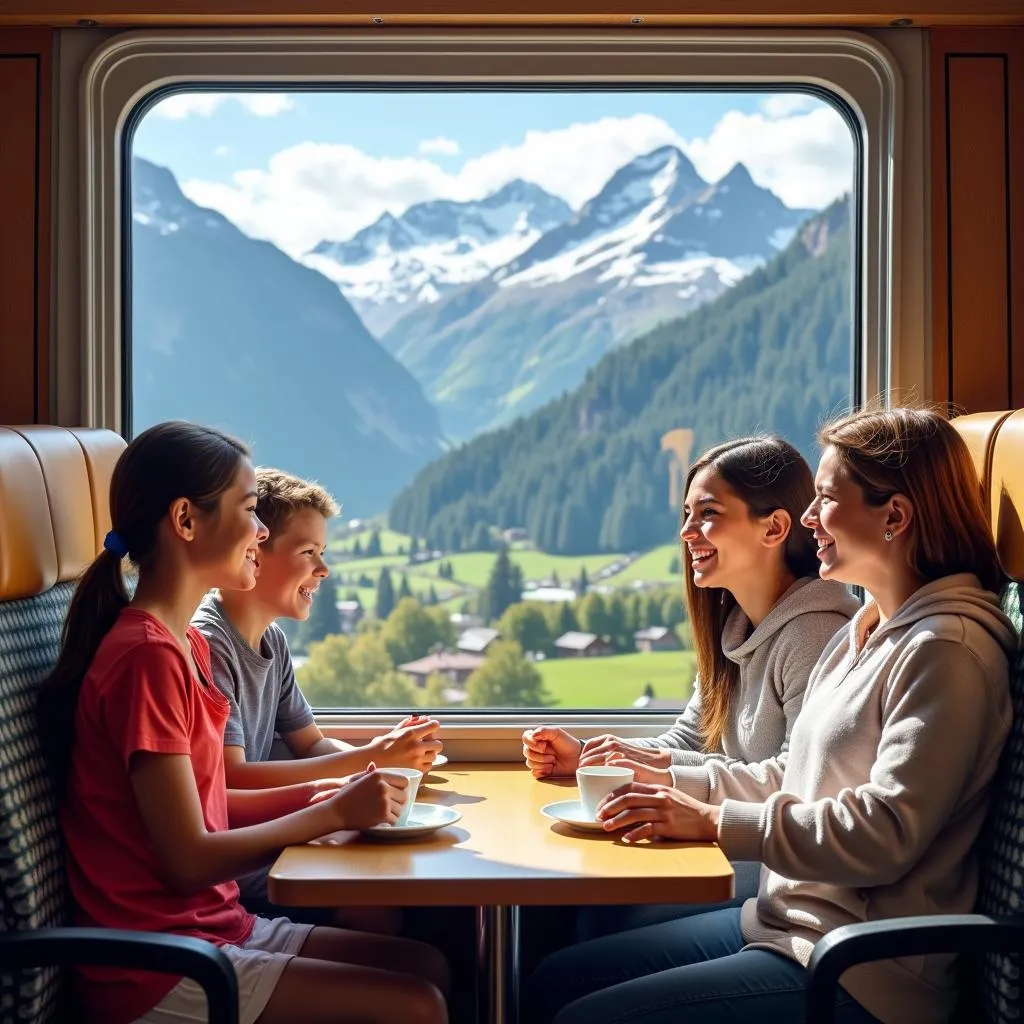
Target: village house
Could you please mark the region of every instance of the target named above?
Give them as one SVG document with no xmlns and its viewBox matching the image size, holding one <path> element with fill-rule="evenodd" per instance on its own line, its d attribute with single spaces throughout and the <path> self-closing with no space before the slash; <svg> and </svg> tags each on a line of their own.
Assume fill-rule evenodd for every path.
<svg viewBox="0 0 1024 1024">
<path fill-rule="evenodd" d="M 485 627 L 471 627 L 460 634 L 456 645 L 458 650 L 473 654 L 484 654 L 495 640 L 499 639 L 500 635 L 497 630 Z"/>
<path fill-rule="evenodd" d="M 409 676 L 418 688 L 425 688 L 429 675 L 437 673 L 457 685 L 465 682 L 472 673 L 484 663 L 484 656 L 460 651 L 454 652 L 442 652 L 431 653 L 423 658 L 399 665 L 398 669 Z"/>
<path fill-rule="evenodd" d="M 653 626 L 634 632 L 634 641 L 636 650 L 640 652 L 650 652 L 680 650 L 681 646 L 677 633 L 673 630 L 664 626 Z"/>
<path fill-rule="evenodd" d="M 609 655 L 613 653 L 613 648 L 606 640 L 593 634 L 574 631 L 569 631 L 558 638 L 554 643 L 555 657 L 592 657 Z"/>
</svg>

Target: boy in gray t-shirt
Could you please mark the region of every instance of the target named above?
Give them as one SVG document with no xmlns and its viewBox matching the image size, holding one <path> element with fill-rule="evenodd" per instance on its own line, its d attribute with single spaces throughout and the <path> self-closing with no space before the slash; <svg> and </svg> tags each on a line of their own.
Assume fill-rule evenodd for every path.
<svg viewBox="0 0 1024 1024">
<path fill-rule="evenodd" d="M 438 722 L 420 715 L 408 717 L 391 731 L 358 748 L 324 736 L 314 720 L 311 708 L 297 685 L 286 638 L 275 620 L 284 617 L 303 620 L 309 616 L 314 594 L 329 572 L 324 558 L 327 519 L 339 512 L 336 503 L 323 488 L 277 470 L 257 469 L 257 515 L 269 529 L 269 537 L 260 547 L 255 588 L 248 591 L 219 591 L 206 595 L 193 620 L 210 646 L 214 682 L 228 699 L 230 710 L 225 729 L 225 776 L 228 789 L 276 790 L 268 819 L 306 806 L 324 786 L 319 780 L 335 780 L 366 769 L 367 765 L 412 767 L 427 771 L 441 747 Z M 385 908 L 349 908 L 336 912 L 285 911 L 267 902 L 266 869 L 238 879 L 244 904 L 251 912 L 282 915 L 366 930 L 396 932 L 396 912 Z M 276 732 L 294 756 L 285 760 L 269 760 Z"/>
</svg>

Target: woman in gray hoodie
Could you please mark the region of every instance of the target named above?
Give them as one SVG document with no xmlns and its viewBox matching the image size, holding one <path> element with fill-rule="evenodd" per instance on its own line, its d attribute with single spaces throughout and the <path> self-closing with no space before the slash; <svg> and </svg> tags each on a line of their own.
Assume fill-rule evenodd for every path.
<svg viewBox="0 0 1024 1024">
<path fill-rule="evenodd" d="M 670 766 L 699 767 L 711 762 L 728 765 L 762 761 L 783 751 L 802 703 L 809 673 L 833 635 L 847 624 L 859 605 L 841 583 L 818 579 L 815 542 L 797 523 L 814 494 L 812 471 L 798 451 L 781 437 L 763 436 L 738 439 L 709 449 L 694 462 L 687 476 L 681 531 L 687 604 L 697 663 L 697 679 L 691 699 L 671 730 L 654 738 L 624 740 L 608 735 L 584 743 L 564 730 L 548 725 L 524 733 L 524 756 L 535 777 L 572 775 L 580 764 L 628 764 L 649 780 L 671 784 Z M 585 908 L 579 918 L 578 937 L 582 939 L 694 913 L 700 907 L 668 906 Z M 737 904 L 757 891 L 759 864 L 735 863 Z"/>
<path fill-rule="evenodd" d="M 674 769 L 676 788 L 635 782 L 611 795 L 597 811 L 609 830 L 629 828 L 622 839 L 716 840 L 731 858 L 759 858 L 764 864 L 758 896 L 745 904 L 578 945 L 548 958 L 534 977 L 535 1019 L 570 1024 L 628 1020 L 650 1024 L 696 1018 L 708 1024 L 802 1020 L 806 966 L 817 939 L 841 924 L 920 914 L 968 913 L 978 886 L 974 845 L 985 815 L 990 786 L 1012 717 L 1007 665 L 1018 640 L 995 595 L 1002 579 L 976 474 L 967 447 L 950 423 L 932 412 L 898 409 L 854 414 L 825 428 L 815 497 L 803 519 L 816 538 L 822 577 L 862 585 L 872 599 L 830 643 L 813 671 L 788 750 L 757 765 L 709 763 Z M 843 1024 L 947 1021 L 956 1001 L 952 956 L 925 956 L 861 965 L 844 974 L 835 1017 Z"/>
</svg>

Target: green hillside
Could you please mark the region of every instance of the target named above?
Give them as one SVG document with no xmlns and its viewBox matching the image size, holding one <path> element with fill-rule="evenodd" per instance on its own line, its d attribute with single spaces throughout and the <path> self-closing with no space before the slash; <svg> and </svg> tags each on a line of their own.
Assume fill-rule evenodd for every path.
<svg viewBox="0 0 1024 1024">
<path fill-rule="evenodd" d="M 564 555 L 642 551 L 674 540 L 679 512 L 668 505 L 669 456 L 659 450 L 663 434 L 680 427 L 693 429 L 695 451 L 731 436 L 766 430 L 782 434 L 813 459 L 815 430 L 826 413 L 849 404 L 852 362 L 849 203 L 840 201 L 803 227 L 786 250 L 716 300 L 683 319 L 666 324 L 600 359 L 579 388 L 504 429 L 485 434 L 425 466 L 392 503 L 389 527 L 426 537 L 432 547 L 465 551 L 478 524 L 525 527 L 538 549 Z"/>
</svg>

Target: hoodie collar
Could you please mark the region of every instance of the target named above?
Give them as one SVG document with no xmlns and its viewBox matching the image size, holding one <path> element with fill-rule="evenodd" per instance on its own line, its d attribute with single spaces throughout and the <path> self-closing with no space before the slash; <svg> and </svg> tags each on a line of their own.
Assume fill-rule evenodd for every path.
<svg viewBox="0 0 1024 1024">
<path fill-rule="evenodd" d="M 851 649 L 855 656 L 863 649 L 895 630 L 903 630 L 921 619 L 938 614 L 949 614 L 965 616 L 979 623 L 1008 651 L 1012 650 L 1018 640 L 1011 622 L 1000 609 L 998 596 L 983 589 L 978 578 L 972 573 L 960 573 L 934 580 L 918 589 L 901 605 L 887 622 L 879 626 L 879 613 L 877 605 L 873 599 L 865 603 L 849 625 Z"/>
<path fill-rule="evenodd" d="M 751 631 L 751 622 L 738 606 L 732 609 L 723 628 L 722 651 L 731 661 L 740 664 L 748 660 L 761 644 L 773 636 L 788 623 L 799 615 L 817 612 L 832 612 L 850 615 L 856 606 L 855 600 L 844 585 L 814 577 L 800 577 L 786 590 L 759 625 Z"/>
</svg>

